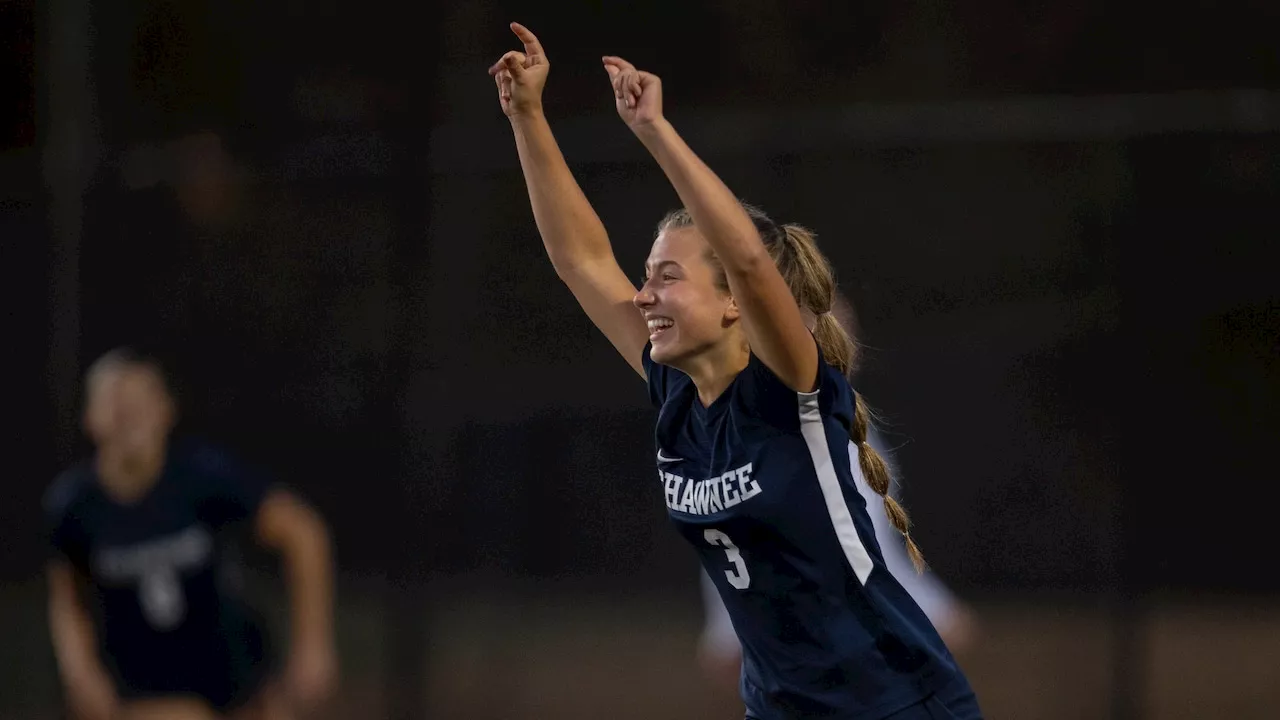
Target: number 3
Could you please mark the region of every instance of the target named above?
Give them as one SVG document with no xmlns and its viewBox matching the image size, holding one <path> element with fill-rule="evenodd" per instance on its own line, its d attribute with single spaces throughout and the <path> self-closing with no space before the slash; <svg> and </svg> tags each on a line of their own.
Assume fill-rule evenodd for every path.
<svg viewBox="0 0 1280 720">
<path fill-rule="evenodd" d="M 736 589 L 743 590 L 750 586 L 750 576 L 745 563 L 738 548 L 727 535 L 718 530 L 710 528 L 704 531 L 704 538 L 711 545 L 722 547 L 733 568 L 725 570 L 725 575 L 731 585 Z"/>
</svg>

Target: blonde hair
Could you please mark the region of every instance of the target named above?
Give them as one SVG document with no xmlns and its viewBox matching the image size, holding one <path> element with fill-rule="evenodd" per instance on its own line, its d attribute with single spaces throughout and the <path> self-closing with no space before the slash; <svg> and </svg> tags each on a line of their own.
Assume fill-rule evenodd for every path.
<svg viewBox="0 0 1280 720">
<path fill-rule="evenodd" d="M 744 203 L 744 207 L 753 221 L 765 246 L 799 306 L 815 315 L 814 336 L 823 358 L 847 377 L 853 372 L 857 355 L 856 343 L 832 313 L 836 292 L 834 273 L 830 263 L 818 248 L 814 232 L 795 224 L 778 225 L 759 209 Z M 857 448 L 861 472 L 870 488 L 882 498 L 886 514 L 894 526 L 904 537 L 908 553 L 917 571 L 923 571 L 925 564 L 922 553 L 910 535 L 910 521 L 906 510 L 889 494 L 891 474 L 884 458 L 866 442 L 873 417 L 861 395 L 855 392 L 854 417 L 850 429 L 850 438 Z M 668 229 L 694 226 L 692 217 L 684 208 L 668 213 L 658 226 L 659 233 Z M 727 278 L 717 258 L 712 254 L 707 258 L 717 272 L 717 286 L 728 292 Z"/>
</svg>

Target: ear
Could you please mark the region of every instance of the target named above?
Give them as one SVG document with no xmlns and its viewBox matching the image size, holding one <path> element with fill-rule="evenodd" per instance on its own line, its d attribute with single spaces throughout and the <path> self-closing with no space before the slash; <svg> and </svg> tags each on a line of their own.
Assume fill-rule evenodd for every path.
<svg viewBox="0 0 1280 720">
<path fill-rule="evenodd" d="M 728 296 L 723 316 L 722 323 L 727 327 L 738 321 L 740 317 L 740 310 L 734 297 L 732 295 Z"/>
</svg>

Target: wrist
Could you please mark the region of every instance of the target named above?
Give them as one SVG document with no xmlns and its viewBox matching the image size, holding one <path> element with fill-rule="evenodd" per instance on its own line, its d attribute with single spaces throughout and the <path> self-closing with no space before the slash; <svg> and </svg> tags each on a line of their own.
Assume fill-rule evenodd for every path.
<svg viewBox="0 0 1280 720">
<path fill-rule="evenodd" d="M 540 102 L 538 104 L 515 111 L 508 115 L 508 119 L 511 124 L 516 127 L 527 124 L 545 121 L 544 111 Z"/>
<path fill-rule="evenodd" d="M 662 141 L 665 135 L 673 129 L 671 125 L 664 116 L 650 121 L 635 124 L 630 127 L 632 131 L 642 143 L 648 144 Z"/>
</svg>

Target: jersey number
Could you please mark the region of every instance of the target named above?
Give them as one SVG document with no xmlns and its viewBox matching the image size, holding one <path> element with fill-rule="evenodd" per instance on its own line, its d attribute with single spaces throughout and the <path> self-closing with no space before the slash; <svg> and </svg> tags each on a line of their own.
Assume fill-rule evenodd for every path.
<svg viewBox="0 0 1280 720">
<path fill-rule="evenodd" d="M 181 622 L 186 612 L 186 605 L 181 582 L 172 570 L 157 570 L 147 573 L 141 580 L 139 587 L 140 602 L 144 615 L 152 626 L 158 630 L 170 630 Z"/>
<path fill-rule="evenodd" d="M 709 528 L 704 531 L 704 538 L 711 545 L 721 547 L 725 553 L 732 567 L 723 571 L 730 585 L 739 590 L 744 590 L 750 586 L 750 576 L 746 565 L 738 548 L 726 534 L 716 529 Z"/>
</svg>

